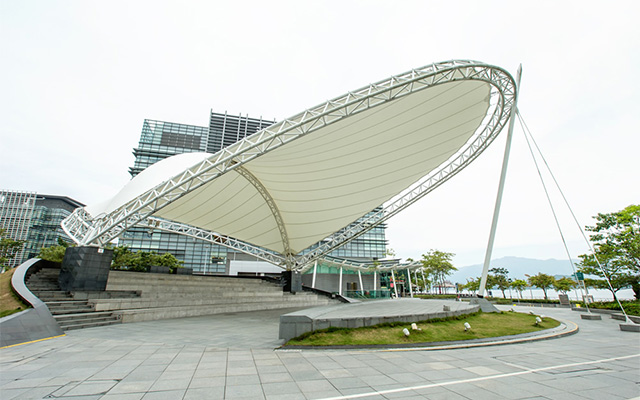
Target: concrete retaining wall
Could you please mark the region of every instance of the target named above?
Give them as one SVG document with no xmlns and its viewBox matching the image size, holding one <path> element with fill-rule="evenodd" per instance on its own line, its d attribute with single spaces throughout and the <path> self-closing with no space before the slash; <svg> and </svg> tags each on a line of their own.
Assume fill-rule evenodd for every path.
<svg viewBox="0 0 640 400">
<path fill-rule="evenodd" d="M 48 307 L 34 295 L 26 286 L 25 281 L 28 274 L 33 272 L 34 269 L 41 267 L 42 260 L 34 258 L 18 266 L 12 277 L 12 286 L 14 290 L 23 301 L 31 305 L 33 308 L 0 319 L 0 347 L 4 347 L 27 342 L 63 335 L 63 332 L 49 311 Z"/>
</svg>

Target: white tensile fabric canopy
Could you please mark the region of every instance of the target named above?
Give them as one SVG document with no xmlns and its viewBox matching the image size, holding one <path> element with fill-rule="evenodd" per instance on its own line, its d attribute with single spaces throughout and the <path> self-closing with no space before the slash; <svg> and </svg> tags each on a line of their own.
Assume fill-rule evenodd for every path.
<svg viewBox="0 0 640 400">
<path fill-rule="evenodd" d="M 167 158 L 149 167 L 129 182 L 118 194 L 103 203 L 80 210 L 63 222 L 63 228 L 78 242 L 89 243 L 113 232 L 120 232 L 143 218 L 152 216 L 185 224 L 250 243 L 286 256 L 293 256 L 344 228 L 372 210 L 399 195 L 429 175 L 447 169 L 457 173 L 492 141 L 508 120 L 508 110 L 515 96 L 513 79 L 503 70 L 485 64 L 461 61 L 435 64 L 420 70 L 415 70 L 349 94 L 261 131 L 216 154 L 190 153 Z M 327 110 L 332 108 L 342 113 L 335 119 Z M 283 136 L 296 129 L 300 136 Z M 254 151 L 251 156 L 245 156 L 246 151 Z M 465 152 L 471 155 L 460 158 Z"/>
<path fill-rule="evenodd" d="M 286 227 L 291 251 L 296 254 L 347 225 L 388 200 L 433 170 L 459 150 L 471 137 L 485 117 L 489 104 L 489 84 L 477 81 L 462 81 L 449 83 L 402 98 L 341 121 L 244 164 L 243 168 L 256 178 L 272 197 Z M 273 212 L 254 184 L 236 170 L 232 170 L 156 212 L 154 216 L 184 223 L 239 239 L 282 254 L 286 250 Z M 94 215 L 109 212 L 210 155 L 205 153 L 189 153 L 168 158 L 152 166 L 136 177 L 104 207 L 87 208 Z"/>
</svg>

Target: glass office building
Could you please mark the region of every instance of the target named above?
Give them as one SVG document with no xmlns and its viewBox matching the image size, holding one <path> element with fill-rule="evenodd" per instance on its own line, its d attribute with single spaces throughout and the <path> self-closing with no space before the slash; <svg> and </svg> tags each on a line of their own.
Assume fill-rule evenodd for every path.
<svg viewBox="0 0 640 400">
<path fill-rule="evenodd" d="M 4 190 L 0 192 L 0 229 L 4 229 L 6 237 L 15 240 L 22 241 L 26 241 L 28 236 L 34 207 L 35 207 L 36 193 L 34 192 Z M 25 246 L 23 246 L 9 262 L 7 266 L 12 268 L 22 263 Z"/>
<path fill-rule="evenodd" d="M 11 191 L 2 190 L 0 194 L 0 228 L 6 229 L 7 236 L 15 240 L 24 240 L 25 244 L 22 249 L 10 263 L 9 267 L 14 267 L 31 258 L 38 256 L 41 248 L 53 246 L 58 244 L 58 239 L 71 242 L 70 238 L 65 234 L 61 227 L 62 220 L 71 214 L 77 208 L 85 205 L 66 196 L 46 195 L 33 192 Z"/>
<path fill-rule="evenodd" d="M 193 152 L 203 152 L 214 153 L 274 123 L 275 121 L 210 112 L 209 127 L 204 127 L 152 120 L 144 120 L 139 145 L 133 152 L 136 158 L 133 167 L 129 168 L 132 178 L 149 166 L 167 157 L 179 154 Z M 184 262 L 184 266 L 199 274 L 223 274 L 228 273 L 227 259 L 229 250 L 224 247 L 212 244 L 177 234 L 156 231 L 150 232 L 144 228 L 131 228 L 122 235 L 119 244 L 127 245 L 132 251 L 153 251 L 159 254 L 169 252 Z M 331 256 L 361 261 L 370 261 L 375 258 L 383 258 L 386 250 L 385 226 L 381 225 L 333 252 Z"/>
</svg>

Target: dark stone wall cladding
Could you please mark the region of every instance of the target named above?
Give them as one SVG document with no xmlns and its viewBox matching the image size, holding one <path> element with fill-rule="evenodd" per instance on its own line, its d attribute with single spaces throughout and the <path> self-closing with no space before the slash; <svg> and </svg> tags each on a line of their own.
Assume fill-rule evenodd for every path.
<svg viewBox="0 0 640 400">
<path fill-rule="evenodd" d="M 281 272 L 281 279 L 283 286 L 283 292 L 289 292 L 294 293 L 302 291 L 302 278 L 300 274 L 296 272 L 288 271 L 290 270 Z"/>
<path fill-rule="evenodd" d="M 75 290 L 102 291 L 106 289 L 107 282 L 113 254 L 113 250 L 107 249 L 101 249 L 97 247 L 84 246 L 82 247 L 70 247 L 67 249 L 63 260 L 59 277 L 59 283 L 62 290 L 70 291 Z"/>
</svg>

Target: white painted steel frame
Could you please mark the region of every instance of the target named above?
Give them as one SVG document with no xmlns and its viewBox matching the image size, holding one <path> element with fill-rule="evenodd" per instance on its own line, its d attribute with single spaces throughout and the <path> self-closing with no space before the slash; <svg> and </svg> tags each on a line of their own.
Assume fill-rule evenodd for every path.
<svg viewBox="0 0 640 400">
<path fill-rule="evenodd" d="M 128 229 L 174 201 L 191 192 L 230 170 L 237 169 L 251 160 L 301 137 L 349 116 L 427 88 L 453 81 L 473 80 L 484 81 L 491 85 L 491 96 L 494 101 L 489 115 L 475 133 L 471 143 L 455 155 L 444 165 L 428 175 L 406 193 L 393 201 L 381 211 L 355 224 L 332 235 L 310 253 L 295 258 L 290 254 L 285 254 L 287 269 L 301 269 L 340 246 L 378 225 L 432 191 L 465 167 L 489 145 L 505 125 L 515 98 L 515 84 L 513 78 L 503 69 L 482 63 L 464 60 L 454 60 L 422 67 L 371 85 L 332 100 L 275 124 L 223 149 L 205 160 L 151 189 L 108 214 L 94 218 L 83 209 L 78 209 L 62 223 L 63 230 L 77 243 L 83 245 L 93 244 L 105 245 Z M 287 231 L 281 229 L 281 235 Z"/>
<path fill-rule="evenodd" d="M 205 230 L 185 224 L 153 217 L 151 217 L 138 224 L 152 231 L 157 230 L 179 234 L 222 246 L 254 256 L 259 259 L 270 263 L 284 269 L 286 268 L 286 258 L 281 255 L 236 239 Z M 325 257 L 312 260 L 307 265 L 298 265 L 297 271 L 301 273 L 306 272 L 309 268 L 317 266 L 318 261 L 330 266 L 341 267 L 349 270 L 366 271 L 376 270 L 379 271 L 389 271 L 392 269 L 408 269 L 416 271 L 422 269 L 422 263 L 418 261 L 407 263 L 361 263 L 344 259 L 332 257 Z"/>
</svg>

